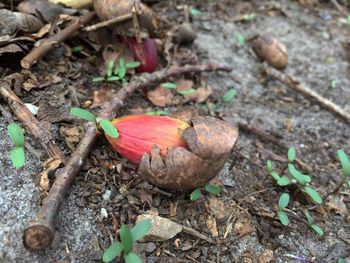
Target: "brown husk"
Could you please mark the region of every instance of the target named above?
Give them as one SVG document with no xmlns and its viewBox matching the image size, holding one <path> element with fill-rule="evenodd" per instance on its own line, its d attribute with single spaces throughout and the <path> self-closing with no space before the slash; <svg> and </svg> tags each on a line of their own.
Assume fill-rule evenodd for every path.
<svg viewBox="0 0 350 263">
<path fill-rule="evenodd" d="M 170 147 L 164 158 L 160 156 L 159 149 L 156 145 L 150 154 L 145 153 L 141 160 L 138 173 L 141 178 L 160 187 L 172 190 L 191 190 L 195 188 L 203 186 L 214 177 L 217 175 L 230 155 L 231 151 L 234 146 L 238 136 L 238 130 L 225 122 L 211 117 L 196 117 L 191 120 L 192 126 L 183 132 L 183 138 L 188 145 L 188 149 L 181 147 Z"/>
</svg>

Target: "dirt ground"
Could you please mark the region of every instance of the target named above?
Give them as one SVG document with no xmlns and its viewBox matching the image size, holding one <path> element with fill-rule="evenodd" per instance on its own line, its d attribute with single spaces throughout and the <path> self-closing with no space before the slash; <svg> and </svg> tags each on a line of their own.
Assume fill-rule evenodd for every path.
<svg viewBox="0 0 350 263">
<path fill-rule="evenodd" d="M 273 213 L 281 193 L 286 190 L 276 186 L 266 174 L 265 165 L 267 160 L 272 160 L 279 173 L 285 170 L 287 152 L 276 144 L 266 141 L 242 129 L 231 161 L 236 161 L 233 169 L 228 162 L 217 178 L 223 189 L 218 197 L 207 195 L 195 202 L 190 201 L 188 193 L 164 193 L 138 179 L 132 168 L 102 138 L 91 153 L 85 168 L 75 180 L 65 200 L 58 219 L 57 230 L 59 235 L 52 248 L 40 253 L 27 252 L 22 243 L 22 230 L 34 218 L 40 206 L 40 192 L 35 182 L 35 176 L 40 170 L 40 161 L 29 152 L 24 170 L 17 173 L 10 164 L 7 149 L 11 148 L 6 132 L 7 122 L 1 118 L 0 125 L 0 167 L 0 262 L 100 262 L 103 251 L 116 236 L 115 224 L 134 223 L 137 215 L 156 210 L 162 216 L 192 228 L 216 241 L 214 245 L 182 232 L 174 238 L 163 242 L 140 243 L 137 249 L 146 262 L 268 262 L 269 254 L 277 262 L 337 262 L 340 257 L 350 263 L 350 190 L 345 187 L 319 208 L 315 208 L 300 192 L 288 188 L 292 201 L 288 208 L 297 214 L 288 227 L 283 227 Z M 311 167 L 312 186 L 324 196 L 331 192 L 341 180 L 341 170 L 336 153 L 339 148 L 350 154 L 350 129 L 347 123 L 328 111 L 282 84 L 263 75 L 260 63 L 252 52 L 250 39 L 257 35 L 274 35 L 287 46 L 289 63 L 283 73 L 294 76 L 301 82 L 350 112 L 349 47 L 350 24 L 331 3 L 320 3 L 313 7 L 302 5 L 296 1 L 171 1 L 162 2 L 154 6 L 175 23 L 182 22 L 183 16 L 177 8 L 182 2 L 200 9 L 203 15 L 193 18 L 193 25 L 198 35 L 192 47 L 182 47 L 198 54 L 200 62 L 224 63 L 233 67 L 232 73 L 204 73 L 203 77 L 214 90 L 208 104 L 188 103 L 182 106 L 198 108 L 201 113 L 219 117 L 233 124 L 243 120 L 275 136 L 285 145 L 295 147 L 298 158 Z M 33 68 L 32 74 L 58 74 L 63 80 L 42 89 L 35 89 L 21 98 L 25 101 L 47 108 L 47 101 L 60 115 L 60 120 L 53 124 L 51 130 L 59 138 L 59 125 L 69 127 L 80 126 L 81 122 L 73 120 L 69 115 L 70 106 L 74 104 L 74 97 L 81 103 L 90 98 L 98 86 L 91 80 L 96 74 L 94 58 L 71 56 L 69 70 L 60 63 L 60 56 L 64 56 L 64 48 L 59 48 Z M 157 109 L 140 92 L 130 99 L 122 113 L 130 113 L 130 109 L 138 107 Z M 308 209 L 326 234 L 320 238 L 302 222 L 304 209 Z M 233 101 L 227 104 L 219 103 L 218 99 L 233 87 L 238 93 Z M 232 17 L 255 12 L 255 17 L 250 21 L 233 22 Z M 123 166 L 123 173 L 108 169 L 108 160 Z M 245 37 L 246 43 L 242 46 L 236 45 L 239 32 Z M 216 102 L 216 108 L 206 113 L 203 106 Z M 35 149 L 41 151 L 39 144 L 28 136 L 28 140 Z M 58 139 L 66 154 L 70 151 L 63 139 Z M 40 116 L 43 120 L 54 119 L 49 112 Z M 74 86 L 74 96 L 65 90 Z M 110 198 L 103 197 L 107 190 L 111 192 Z M 106 209 L 108 216 L 104 217 L 100 209 Z M 175 107 L 161 108 L 173 112 Z M 337 83 L 335 88 L 330 87 L 333 80 Z M 291 256 L 298 256 L 303 259 L 298 261 Z M 73 77 L 72 71 L 79 73 Z"/>
</svg>

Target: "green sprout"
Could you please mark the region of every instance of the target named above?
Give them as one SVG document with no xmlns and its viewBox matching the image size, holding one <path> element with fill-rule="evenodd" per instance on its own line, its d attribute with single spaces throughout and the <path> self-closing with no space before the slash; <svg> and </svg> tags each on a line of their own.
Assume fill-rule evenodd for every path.
<svg viewBox="0 0 350 263">
<path fill-rule="evenodd" d="M 245 14 L 244 17 L 243 17 L 245 21 L 250 21 L 254 19 L 256 15 L 255 13 L 248 13 L 250 14 Z"/>
<path fill-rule="evenodd" d="M 314 203 L 318 204 L 322 204 L 323 201 L 322 198 L 316 190 L 309 185 L 311 182 L 311 177 L 302 173 L 297 169 L 293 163 L 296 158 L 296 151 L 292 146 L 288 151 L 288 171 L 291 176 L 294 180 L 293 181 L 297 183 L 299 188 L 309 196 Z M 273 166 L 270 160 L 267 163 L 267 171 L 270 176 L 274 179 L 279 186 L 284 186 L 291 185 L 292 181 L 289 177 L 285 176 L 281 176 L 273 170 Z M 349 165 L 350 167 L 350 162 Z"/>
<path fill-rule="evenodd" d="M 11 140 L 15 147 L 12 149 L 11 154 L 11 160 L 13 164 L 16 169 L 19 169 L 23 167 L 25 163 L 25 154 L 24 145 L 25 141 L 23 129 L 17 124 L 15 123 L 10 123 L 7 128 L 8 130 L 8 134 Z"/>
<path fill-rule="evenodd" d="M 128 69 L 132 69 L 136 68 L 140 66 L 140 62 L 134 61 L 127 63 L 126 62 L 124 58 L 120 58 L 117 66 L 114 60 L 112 60 L 108 61 L 106 67 L 106 76 L 104 77 L 96 77 L 92 80 L 95 82 L 107 81 L 111 82 L 116 81 L 122 81 L 124 84 L 126 81 L 125 77 Z"/>
<path fill-rule="evenodd" d="M 167 111 L 162 110 L 158 110 L 156 111 L 151 111 L 144 113 L 147 115 L 159 115 L 157 116 L 162 115 L 169 115 L 169 112 Z"/>
<path fill-rule="evenodd" d="M 104 252 L 102 258 L 103 262 L 109 262 L 113 260 L 117 257 L 123 252 L 124 259 L 126 263 L 142 263 L 141 259 L 138 255 L 133 252 L 134 243 L 140 239 L 151 229 L 152 225 L 150 220 L 144 220 L 137 223 L 131 230 L 127 225 L 123 225 L 120 230 L 119 234 L 120 238 L 120 242 L 116 242 L 109 246 Z"/>
<path fill-rule="evenodd" d="M 314 224 L 314 220 L 311 215 L 310 215 L 308 211 L 304 211 L 305 216 L 307 220 L 307 222 L 310 228 L 319 235 L 322 236 L 324 235 L 324 232 L 318 225 Z"/>
<path fill-rule="evenodd" d="M 288 205 L 290 200 L 290 198 L 289 194 L 285 193 L 283 193 L 280 197 L 278 203 L 278 209 L 277 214 L 280 221 L 284 226 L 288 226 L 289 222 L 289 219 L 286 213 L 285 214 L 285 209 Z"/>
<path fill-rule="evenodd" d="M 222 99 L 224 103 L 228 103 L 232 101 L 235 97 L 237 93 L 238 92 L 234 89 L 231 89 L 227 91 L 222 97 Z"/>
<path fill-rule="evenodd" d="M 213 184 L 208 184 L 204 186 L 204 188 L 197 188 L 191 192 L 190 196 L 190 200 L 192 201 L 196 201 L 197 200 L 201 197 L 203 189 L 207 192 L 214 195 L 219 195 L 221 190 L 220 186 L 212 185 Z"/>
<path fill-rule="evenodd" d="M 243 47 L 245 44 L 245 39 L 244 35 L 238 32 L 236 35 L 237 37 L 237 46 L 239 47 Z"/>
<path fill-rule="evenodd" d="M 171 82 L 165 82 L 167 83 L 163 83 L 162 86 L 163 88 L 170 89 L 176 89 L 176 84 Z"/>
<path fill-rule="evenodd" d="M 177 94 L 186 95 L 191 94 L 197 91 L 195 90 L 197 89 L 191 88 L 187 90 L 176 90 L 178 88 L 177 87 L 175 83 L 169 82 L 165 82 L 167 83 L 163 83 L 162 86 L 164 88 L 172 90 L 175 90 Z"/>
<path fill-rule="evenodd" d="M 350 162 L 348 157 L 344 151 L 342 150 L 338 150 L 337 153 L 339 159 L 342 167 L 342 171 L 343 177 L 344 177 L 343 182 L 346 182 L 346 180 L 348 185 L 350 188 Z"/>
<path fill-rule="evenodd" d="M 337 86 L 337 80 L 332 80 L 330 85 L 332 89 L 335 89 Z"/>
<path fill-rule="evenodd" d="M 191 10 L 191 14 L 193 17 L 197 17 L 202 15 L 202 13 L 199 9 L 195 8 L 192 7 Z"/>
<path fill-rule="evenodd" d="M 99 119 L 94 115 L 90 112 L 84 109 L 80 108 L 71 108 L 71 109 L 70 113 L 75 116 L 86 121 L 91 122 L 95 122 L 97 127 L 101 127 L 103 131 L 111 137 L 115 139 L 119 137 L 119 133 L 117 129 L 109 120 L 103 119 Z"/>
</svg>

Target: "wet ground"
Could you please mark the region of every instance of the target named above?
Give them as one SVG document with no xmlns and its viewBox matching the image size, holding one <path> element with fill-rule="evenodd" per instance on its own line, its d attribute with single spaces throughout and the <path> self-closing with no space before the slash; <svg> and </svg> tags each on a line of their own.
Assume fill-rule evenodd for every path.
<svg viewBox="0 0 350 263">
<path fill-rule="evenodd" d="M 0 153 L 1 174 L 0 179 L 0 262 L 99 262 L 103 251 L 115 236 L 114 224 L 133 223 L 137 215 L 155 209 L 159 214 L 196 230 L 214 239 L 217 244 L 213 245 L 186 234 L 179 234 L 177 238 L 162 242 L 149 243 L 139 249 L 146 262 L 268 262 L 263 256 L 272 253 L 276 262 L 298 262 L 287 255 L 300 256 L 307 262 L 313 258 L 322 262 L 336 262 L 341 257 L 349 259 L 350 225 L 350 188 L 343 187 L 334 197 L 342 201 L 334 208 L 334 201 L 315 210 L 300 192 L 288 189 L 293 201 L 288 209 L 296 212 L 297 218 L 303 219 L 302 211 L 307 208 L 326 233 L 320 238 L 299 220 L 292 217 L 290 227 L 285 228 L 271 215 L 281 193 L 285 190 L 275 186 L 266 174 L 264 167 L 267 159 L 273 159 L 278 171 L 282 172 L 286 164 L 279 157 L 286 158 L 286 152 L 271 142 L 263 141 L 255 135 L 242 130 L 236 146 L 240 154 L 233 154 L 236 164 L 232 170 L 226 165 L 220 176 L 223 190 L 218 199 L 208 196 L 194 203 L 190 201 L 188 194 L 173 194 L 169 197 L 135 179 L 126 167 L 126 173 L 108 170 L 104 163 L 112 158 L 114 162 L 124 164 L 102 139 L 91 155 L 87 167 L 75 180 L 60 212 L 57 229 L 60 234 L 53 248 L 39 254 L 26 251 L 22 244 L 22 232 L 27 223 L 34 218 L 39 208 L 40 195 L 32 175 L 38 173 L 40 167 L 37 159 L 28 153 L 28 162 L 24 170 L 17 174 L 11 167 L 6 150 Z M 312 8 L 301 5 L 294 1 L 257 1 L 253 4 L 248 1 L 220 1 L 220 3 L 192 1 L 204 13 L 194 19 L 193 24 L 198 34 L 194 47 L 202 62 L 225 63 L 234 67 L 232 73 L 207 73 L 204 77 L 215 91 L 209 102 L 216 102 L 217 108 L 211 113 L 235 124 L 239 120 L 244 120 L 277 137 L 288 146 L 295 147 L 298 157 L 311 167 L 312 185 L 323 196 L 332 191 L 341 179 L 341 170 L 336 155 L 338 148 L 350 154 L 349 125 L 318 105 L 315 101 L 310 101 L 281 83 L 264 77 L 261 72 L 261 64 L 251 51 L 250 38 L 257 34 L 272 34 L 287 46 L 289 62 L 284 74 L 292 75 L 321 95 L 349 111 L 350 91 L 348 45 L 350 26 L 342 15 L 330 4 L 319 4 Z M 72 60 L 74 68 L 81 68 L 82 79 L 72 81 L 72 85 L 91 87 L 91 69 L 94 65 L 87 60 Z M 215 100 L 232 87 L 238 92 L 236 98 L 229 104 L 219 103 Z M 2 120 L 0 126 L 1 149 L 11 149 L 6 134 L 6 123 Z M 231 22 L 229 18 L 248 13 L 256 13 L 252 21 Z M 152 105 L 137 94 L 137 100 L 128 102 L 130 107 Z M 66 88 L 56 84 L 49 88 L 46 94 L 54 94 Z M 164 5 L 171 18 L 177 6 L 174 2 Z M 238 33 L 246 38 L 246 42 L 241 48 L 237 44 Z M 110 190 L 112 195 L 107 201 L 101 196 Z M 108 218 L 101 216 L 101 208 L 107 209 Z M 42 69 L 39 65 L 32 73 L 39 74 Z M 332 80 L 336 80 L 336 88 L 331 87 Z M 36 142 L 32 141 L 34 148 L 41 148 Z M 215 211 L 214 206 L 222 208 L 221 212 Z M 58 68 L 50 64 L 53 72 Z M 202 109 L 202 105 L 190 105 Z M 219 237 L 215 237 L 215 227 Z M 57 51 L 52 56 L 61 54 Z"/>
</svg>

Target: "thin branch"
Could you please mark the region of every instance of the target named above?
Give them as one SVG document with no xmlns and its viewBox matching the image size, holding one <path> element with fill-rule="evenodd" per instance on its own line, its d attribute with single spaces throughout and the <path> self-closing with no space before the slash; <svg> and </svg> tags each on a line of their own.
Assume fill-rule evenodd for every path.
<svg viewBox="0 0 350 263">
<path fill-rule="evenodd" d="M 37 140 L 39 140 L 42 146 L 50 157 L 56 157 L 60 158 L 63 163 L 65 163 L 66 158 L 56 143 L 52 135 L 46 127 L 39 121 L 36 118 L 29 110 L 25 105 L 16 95 L 11 89 L 11 84 L 5 80 L 0 82 L 0 93 L 8 103 L 14 114 L 18 117 L 25 127 Z"/>
<path fill-rule="evenodd" d="M 68 162 L 66 166 L 57 172 L 56 179 L 47 197 L 43 200 L 43 204 L 35 220 L 30 223 L 28 227 L 24 230 L 23 239 L 24 245 L 31 250 L 38 250 L 49 247 L 52 242 L 54 237 L 56 219 L 64 197 L 68 190 L 70 185 L 75 177 L 81 169 L 98 136 L 98 132 L 93 124 L 90 123 L 86 125 L 86 132 L 85 136 L 81 141 Z M 130 83 L 122 88 L 103 105 L 99 116 L 100 118 L 113 119 L 118 109 L 122 107 L 125 99 L 136 91 L 146 87 L 152 86 L 172 76 L 187 73 L 191 73 L 209 71 L 224 71 L 228 72 L 233 69 L 224 65 L 207 64 L 209 65 L 188 66 L 180 67 L 172 67 L 151 74 L 145 73 L 139 76 L 136 76 L 131 79 Z"/>
<path fill-rule="evenodd" d="M 56 34 L 41 42 L 41 44 L 33 49 L 30 53 L 21 60 L 21 65 L 24 69 L 28 69 L 44 56 L 56 46 L 75 34 L 79 30 L 85 25 L 89 23 L 94 18 L 96 14 L 95 12 L 92 12 L 87 15 L 79 18 L 74 22 Z"/>
<path fill-rule="evenodd" d="M 316 100 L 322 107 L 328 110 L 336 115 L 340 117 L 348 123 L 350 123 L 350 113 L 345 110 L 337 105 L 333 102 L 323 97 L 314 91 L 309 88 L 305 85 L 291 76 L 288 76 L 273 68 L 264 63 L 264 69 L 267 74 L 268 75 L 278 80 L 286 85 L 290 88 L 302 94 L 306 97 L 310 99 Z"/>
<path fill-rule="evenodd" d="M 132 13 L 128 13 L 105 21 L 89 26 L 84 28 L 83 31 L 87 32 L 96 30 L 110 25 L 124 21 L 129 19 L 132 18 Z"/>
</svg>

